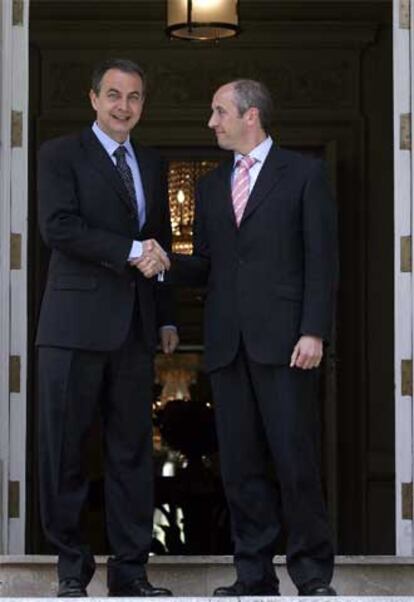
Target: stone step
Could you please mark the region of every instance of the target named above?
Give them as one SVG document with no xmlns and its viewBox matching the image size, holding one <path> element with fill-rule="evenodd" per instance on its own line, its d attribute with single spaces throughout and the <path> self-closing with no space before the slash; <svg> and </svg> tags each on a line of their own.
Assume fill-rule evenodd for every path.
<svg viewBox="0 0 414 602">
<path fill-rule="evenodd" d="M 184 596 L 185 597 L 163 598 L 144 598 L 147 600 L 152 600 L 155 602 L 216 602 L 219 600 L 222 602 L 238 600 L 240 602 L 263 602 L 266 600 L 277 602 L 295 602 L 295 600 L 315 600 L 315 602 L 327 602 L 331 598 L 298 596 L 282 596 L 273 598 L 269 597 L 265 598 L 249 596 L 244 596 L 241 598 L 209 598 L 201 596 L 194 597 Z M 406 596 L 402 597 L 398 596 L 346 596 L 346 602 L 414 602 L 414 596 Z M 16 602 L 17 599 L 20 602 L 40 602 L 43 600 L 60 602 L 63 598 L 2 598 L 2 602 Z M 116 601 L 120 598 L 105 598 L 89 597 L 90 602 L 107 602 L 110 600 Z M 133 600 L 136 602 L 137 598 L 123 598 L 123 600 Z M 81 600 L 81 598 L 72 598 L 76 600 Z"/>
<path fill-rule="evenodd" d="M 390 597 L 409 596 L 414 595 L 414 557 L 379 556 L 337 556 L 333 585 L 341 596 L 357 597 L 362 596 L 373 596 L 385 598 Z M 213 590 L 220 585 L 233 583 L 235 577 L 231 556 L 158 556 L 151 558 L 148 567 L 149 578 L 152 583 L 172 589 L 176 596 L 190 596 L 198 599 L 211 595 Z M 56 596 L 56 558 L 52 556 L 0 556 L 0 596 L 4 602 L 4 598 L 19 598 L 24 599 L 44 597 L 50 598 Z M 105 567 L 106 557 L 97 557 L 97 570 L 88 590 L 89 595 L 98 599 L 107 596 Z M 280 580 L 280 588 L 283 596 L 297 596 L 296 589 L 291 582 L 287 574 L 284 557 L 278 556 L 274 560 L 276 570 Z M 409 598 L 405 597 L 403 602 L 408 602 Z M 369 598 L 364 598 L 364 602 L 368 602 Z M 180 598 L 167 599 L 171 601 Z M 249 600 L 243 597 L 243 602 Z"/>
</svg>

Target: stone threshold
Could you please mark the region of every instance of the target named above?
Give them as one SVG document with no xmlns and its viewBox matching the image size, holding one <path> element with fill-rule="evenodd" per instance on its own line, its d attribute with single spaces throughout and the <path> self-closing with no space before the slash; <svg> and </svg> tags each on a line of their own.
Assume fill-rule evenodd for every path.
<svg viewBox="0 0 414 602">
<path fill-rule="evenodd" d="M 233 602 L 237 600 L 241 602 L 263 602 L 272 600 L 275 602 L 291 602 L 309 600 L 328 602 L 331 599 L 327 597 L 317 597 L 291 596 L 269 597 L 233 597 L 223 598 L 181 596 L 183 597 L 153 598 L 146 598 L 146 600 L 151 600 L 161 602 L 227 602 L 225 601 Z M 338 596 L 337 600 L 343 599 L 349 602 L 414 602 L 414 596 Z M 1 598 L 2 602 L 38 602 L 42 599 L 59 602 L 62 598 L 41 598 L 37 597 L 33 598 L 20 598 L 12 597 L 10 598 Z M 89 600 L 96 602 L 119 601 L 119 598 L 99 597 L 89 597 Z M 137 598 L 123 598 L 124 601 L 136 602 Z"/>
<path fill-rule="evenodd" d="M 149 560 L 149 565 L 182 565 L 186 566 L 199 565 L 233 565 L 233 557 L 228 555 L 224 556 L 204 555 L 162 555 L 160 556 L 151 556 Z M 374 555 L 339 555 L 335 557 L 335 565 L 338 566 L 344 565 L 373 566 L 383 565 L 388 566 L 399 566 L 414 565 L 414 556 Z M 57 557 L 52 555 L 0 555 L 0 565 L 51 565 L 56 564 Z M 286 560 L 284 555 L 274 557 L 273 561 L 275 566 L 285 566 Z M 95 556 L 96 565 L 105 565 L 107 561 L 108 556 Z"/>
<path fill-rule="evenodd" d="M 414 557 L 380 556 L 337 556 L 333 584 L 340 597 L 356 601 L 362 599 L 368 602 L 370 598 L 378 600 L 414 600 Z M 182 596 L 187 600 L 210 600 L 212 593 L 217 586 L 230 584 L 236 579 L 231 556 L 155 556 L 150 558 L 148 565 L 148 574 L 150 581 L 156 585 L 171 589 L 177 597 L 168 600 L 180 600 Z M 1 602 L 8 598 L 25 600 L 55 597 L 57 587 L 56 556 L 27 555 L 25 556 L 0 556 L 0 594 Z M 96 557 L 97 569 L 88 590 L 89 596 L 97 600 L 106 598 L 107 591 L 106 580 L 106 557 Z M 275 568 L 280 581 L 280 590 L 287 600 L 298 600 L 297 591 L 286 571 L 285 556 L 277 556 L 274 560 Z M 248 602 L 249 598 L 242 597 L 242 602 Z M 250 600 L 267 599 L 257 597 Z"/>
</svg>

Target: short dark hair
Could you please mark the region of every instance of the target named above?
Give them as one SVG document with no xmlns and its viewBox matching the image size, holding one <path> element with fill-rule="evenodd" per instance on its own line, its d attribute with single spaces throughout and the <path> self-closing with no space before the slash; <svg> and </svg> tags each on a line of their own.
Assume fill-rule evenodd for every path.
<svg viewBox="0 0 414 602">
<path fill-rule="evenodd" d="M 241 117 L 248 109 L 253 107 L 258 109 L 260 122 L 262 127 L 266 133 L 268 133 L 273 119 L 274 107 L 273 100 L 267 87 L 261 82 L 255 80 L 245 79 L 240 79 L 232 82 L 235 94 L 235 103 Z"/>
<path fill-rule="evenodd" d="M 143 83 L 143 89 L 144 95 L 146 88 L 146 78 L 144 70 L 136 63 L 128 59 L 114 58 L 110 58 L 96 65 L 93 71 L 92 76 L 91 86 L 96 95 L 99 95 L 101 87 L 102 80 L 106 72 L 111 69 L 116 69 L 125 73 L 135 73 L 140 77 Z"/>
</svg>

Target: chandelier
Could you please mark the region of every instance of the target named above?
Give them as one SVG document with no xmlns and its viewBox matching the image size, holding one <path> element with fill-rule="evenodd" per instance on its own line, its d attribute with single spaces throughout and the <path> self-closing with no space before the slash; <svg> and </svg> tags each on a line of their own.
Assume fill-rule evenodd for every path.
<svg viewBox="0 0 414 602">
<path fill-rule="evenodd" d="M 232 37 L 238 34 L 240 30 L 238 22 L 238 0 L 167 0 L 167 23 L 166 32 L 171 37 L 187 40 L 208 41 Z"/>
</svg>

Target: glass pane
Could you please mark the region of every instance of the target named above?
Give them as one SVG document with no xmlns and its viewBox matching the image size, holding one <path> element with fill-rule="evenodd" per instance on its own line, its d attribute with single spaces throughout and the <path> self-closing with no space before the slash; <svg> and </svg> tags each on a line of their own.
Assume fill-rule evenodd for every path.
<svg viewBox="0 0 414 602">
<path fill-rule="evenodd" d="M 218 161 L 210 160 L 201 160 L 197 161 L 170 161 L 168 175 L 168 189 L 172 228 L 173 236 L 173 251 L 186 254 L 192 254 L 192 226 L 194 218 L 195 186 L 198 178 L 218 165 Z"/>
</svg>

